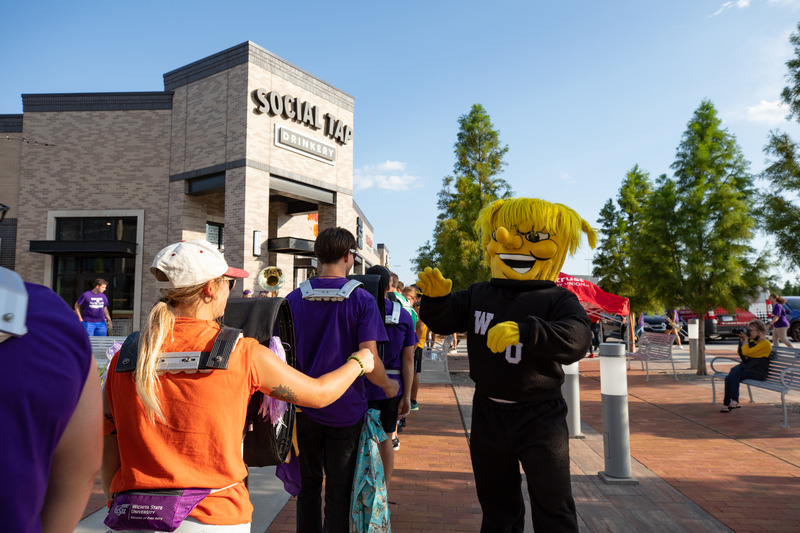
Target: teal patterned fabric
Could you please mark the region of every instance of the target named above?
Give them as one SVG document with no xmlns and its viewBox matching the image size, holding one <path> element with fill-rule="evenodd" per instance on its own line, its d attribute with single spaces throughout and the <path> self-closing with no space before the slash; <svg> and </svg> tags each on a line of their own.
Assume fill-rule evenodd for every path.
<svg viewBox="0 0 800 533">
<path fill-rule="evenodd" d="M 351 510 L 350 533 L 368 533 L 391 532 L 390 520 L 384 470 L 378 447 L 378 443 L 388 439 L 380 424 L 380 412 L 374 409 L 369 409 L 360 435 L 358 456 L 356 460 L 356 467 L 351 498 Z"/>
</svg>

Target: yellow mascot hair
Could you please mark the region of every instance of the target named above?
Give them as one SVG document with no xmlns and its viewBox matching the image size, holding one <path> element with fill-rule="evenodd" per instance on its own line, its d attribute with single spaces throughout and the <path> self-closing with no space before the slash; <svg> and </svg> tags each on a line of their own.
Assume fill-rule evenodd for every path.
<svg viewBox="0 0 800 533">
<path fill-rule="evenodd" d="M 495 230 L 501 226 L 509 229 L 515 225 L 520 232 L 539 231 L 546 232 L 560 237 L 559 241 L 566 245 L 553 260 L 557 265 L 555 272 L 556 278 L 566 258 L 567 252 L 572 256 L 580 245 L 582 233 L 586 234 L 590 247 L 595 248 L 597 238 L 596 233 L 585 220 L 572 209 L 562 204 L 555 204 L 540 199 L 526 198 L 499 199 L 483 208 L 479 214 L 475 224 L 476 230 L 480 232 L 487 263 L 489 262 L 488 245 Z M 552 273 L 554 268 L 547 269 Z"/>
</svg>

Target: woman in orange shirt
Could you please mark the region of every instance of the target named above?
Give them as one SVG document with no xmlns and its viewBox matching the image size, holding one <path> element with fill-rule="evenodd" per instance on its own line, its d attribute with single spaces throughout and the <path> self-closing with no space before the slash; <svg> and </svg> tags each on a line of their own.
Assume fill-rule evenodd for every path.
<svg viewBox="0 0 800 533">
<path fill-rule="evenodd" d="M 220 328 L 216 320 L 223 315 L 228 297 L 237 279 L 247 277 L 247 272 L 229 267 L 215 246 L 202 240 L 172 244 L 158 253 L 150 270 L 160 283 L 161 297 L 152 310 L 140 335 L 135 371 L 129 374 L 116 370 L 120 352 L 111 361 L 104 394 L 105 430 L 102 475 L 103 487 L 109 501 L 123 491 L 203 488 L 212 490 L 194 508 L 176 531 L 249 531 L 253 510 L 244 481 L 248 471 L 242 459 L 241 444 L 248 399 L 257 389 L 276 398 L 303 406 L 322 407 L 335 401 L 360 375 L 384 372 L 381 363 L 366 349 L 353 353 L 343 366 L 316 379 L 306 376 L 280 360 L 272 351 L 250 338 L 240 338 L 230 356 L 226 369 L 172 372 L 156 371 L 159 354 L 175 352 L 210 352 Z"/>
</svg>

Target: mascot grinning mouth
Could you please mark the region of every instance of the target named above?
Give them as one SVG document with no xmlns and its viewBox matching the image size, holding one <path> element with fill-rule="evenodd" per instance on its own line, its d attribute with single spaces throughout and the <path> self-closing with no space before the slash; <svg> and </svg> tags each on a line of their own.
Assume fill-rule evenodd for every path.
<svg viewBox="0 0 800 533">
<path fill-rule="evenodd" d="M 536 263 L 536 258 L 530 255 L 514 254 L 499 254 L 499 257 L 503 263 L 510 267 L 511 269 L 520 274 L 524 274 L 530 271 Z"/>
</svg>

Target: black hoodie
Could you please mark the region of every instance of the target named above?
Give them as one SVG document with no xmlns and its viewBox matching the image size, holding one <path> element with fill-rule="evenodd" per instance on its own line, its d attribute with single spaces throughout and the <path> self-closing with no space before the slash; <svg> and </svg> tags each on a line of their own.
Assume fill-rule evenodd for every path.
<svg viewBox="0 0 800 533">
<path fill-rule="evenodd" d="M 475 283 L 467 289 L 437 298 L 423 296 L 420 309 L 421 319 L 434 332 L 442 335 L 467 331 L 470 376 L 475 383 L 477 392 L 489 397 L 512 401 L 541 401 L 560 396 L 560 389 L 564 376 L 561 365 L 576 362 L 586 354 L 591 342 L 590 320 L 574 294 L 550 281 L 528 280 L 522 281 L 494 278 L 490 281 Z M 518 322 L 521 344 L 508 347 L 504 353 L 492 353 L 487 346 L 487 332 L 492 326 L 505 321 Z"/>
</svg>

